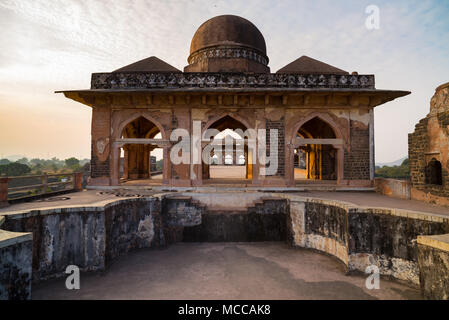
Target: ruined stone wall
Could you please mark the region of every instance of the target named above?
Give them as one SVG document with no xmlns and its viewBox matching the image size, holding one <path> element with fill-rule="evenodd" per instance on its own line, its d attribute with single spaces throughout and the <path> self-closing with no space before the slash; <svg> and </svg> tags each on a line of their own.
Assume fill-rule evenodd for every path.
<svg viewBox="0 0 449 320">
<path fill-rule="evenodd" d="M 434 95 L 430 101 L 430 113 L 415 126 L 415 131 L 408 135 L 410 172 L 412 185 L 411 194 L 411 198 L 449 206 L 449 83 L 445 83 L 437 88 Z M 426 179 L 426 168 L 433 159 L 439 162 L 441 166 L 441 185 L 437 184 L 430 184 L 428 178 Z"/>
</svg>

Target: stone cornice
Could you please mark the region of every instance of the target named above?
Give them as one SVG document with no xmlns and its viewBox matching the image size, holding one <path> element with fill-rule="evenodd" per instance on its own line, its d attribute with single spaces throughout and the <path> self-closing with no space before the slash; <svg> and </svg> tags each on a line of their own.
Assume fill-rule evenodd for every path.
<svg viewBox="0 0 449 320">
<path fill-rule="evenodd" d="M 375 89 L 375 80 L 374 75 L 347 75 L 317 74 L 289 74 L 263 73 L 259 74 L 243 73 L 162 73 L 134 72 L 132 73 L 93 73 L 91 80 L 91 89 L 177 89 L 182 88 L 186 89 L 191 88 L 267 88 L 301 88 L 332 89 L 336 88 L 357 89 Z"/>
</svg>

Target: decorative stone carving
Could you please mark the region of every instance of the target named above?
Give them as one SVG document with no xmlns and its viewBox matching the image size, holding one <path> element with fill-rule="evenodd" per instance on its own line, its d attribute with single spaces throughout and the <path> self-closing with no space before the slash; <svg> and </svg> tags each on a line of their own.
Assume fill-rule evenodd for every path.
<svg viewBox="0 0 449 320">
<path fill-rule="evenodd" d="M 158 73 L 136 72 L 132 73 L 92 73 L 91 89 L 127 89 L 178 88 L 209 88 L 213 87 L 234 88 L 280 88 L 284 87 L 295 88 L 327 88 L 374 89 L 374 75 L 353 75 L 349 76 L 345 75 L 289 74 L 272 74 L 218 73 L 208 73 L 207 75 L 203 73 Z"/>
<path fill-rule="evenodd" d="M 109 138 L 99 138 L 101 139 L 97 139 L 96 144 L 97 151 L 99 155 L 102 155 L 104 152 L 109 142 Z"/>
<path fill-rule="evenodd" d="M 201 50 L 195 53 L 189 57 L 188 62 L 190 64 L 197 63 L 207 59 L 214 58 L 223 58 L 227 59 L 232 58 L 242 58 L 249 59 L 255 61 L 264 65 L 268 65 L 268 58 L 256 50 L 248 48 L 244 49 L 240 48 L 206 48 L 208 49 Z"/>
</svg>

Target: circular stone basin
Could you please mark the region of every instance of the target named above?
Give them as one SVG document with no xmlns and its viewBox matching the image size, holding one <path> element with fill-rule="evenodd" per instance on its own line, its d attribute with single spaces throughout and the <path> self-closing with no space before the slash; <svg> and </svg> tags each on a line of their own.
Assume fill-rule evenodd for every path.
<svg viewBox="0 0 449 320">
<path fill-rule="evenodd" d="M 366 278 L 363 274 L 346 276 L 343 264 L 335 258 L 305 249 L 294 249 L 281 242 L 260 242 L 256 243 L 176 243 L 163 250 L 148 249 L 131 252 L 115 261 L 105 272 L 81 274 L 81 290 L 66 290 L 65 285 L 65 278 L 47 281 L 33 286 L 32 299 L 420 299 L 419 290 L 399 282 L 381 278 L 379 290 L 368 290 L 365 285 Z"/>
</svg>

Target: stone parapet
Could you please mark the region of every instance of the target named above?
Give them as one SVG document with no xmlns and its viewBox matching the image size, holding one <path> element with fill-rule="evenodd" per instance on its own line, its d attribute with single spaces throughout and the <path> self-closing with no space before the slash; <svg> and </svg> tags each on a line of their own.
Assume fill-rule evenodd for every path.
<svg viewBox="0 0 449 320">
<path fill-rule="evenodd" d="M 409 180 L 388 179 L 386 178 L 375 178 L 375 188 L 377 193 L 388 196 L 401 199 L 411 199 L 411 185 Z"/>
<path fill-rule="evenodd" d="M 32 241 L 33 237 L 32 233 L 22 233 L 0 230 L 0 300 L 23 300 L 31 298 L 32 259 Z M 3 222 L 0 216 L 0 226 Z"/>
<path fill-rule="evenodd" d="M 425 298 L 430 299 L 440 299 L 449 300 L 449 234 L 443 234 L 445 235 L 423 236 L 419 236 L 417 240 L 418 246 L 418 261 L 420 272 L 420 282 L 421 290 Z"/>
</svg>

